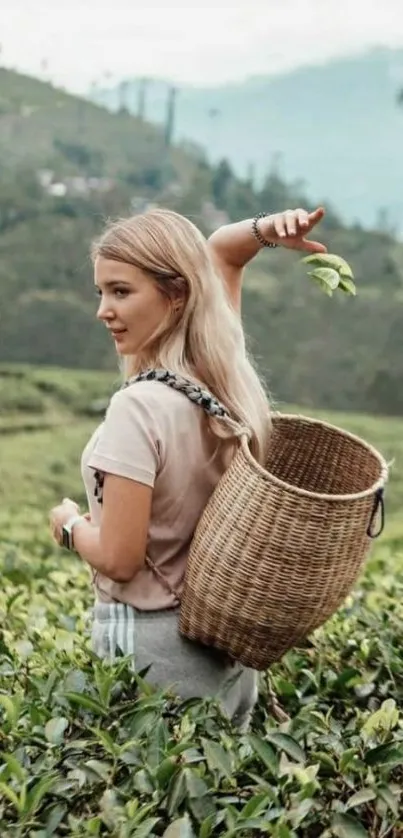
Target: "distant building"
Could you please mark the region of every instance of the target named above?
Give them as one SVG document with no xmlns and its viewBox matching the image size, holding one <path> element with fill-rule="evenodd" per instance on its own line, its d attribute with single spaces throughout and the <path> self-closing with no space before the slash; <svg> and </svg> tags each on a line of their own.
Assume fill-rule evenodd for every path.
<svg viewBox="0 0 403 838">
<path fill-rule="evenodd" d="M 92 192 L 106 192 L 112 189 L 115 181 L 111 178 L 89 177 L 79 175 L 75 176 L 69 176 L 62 179 L 56 179 L 55 172 L 49 169 L 42 169 L 37 172 L 38 180 L 43 189 L 50 195 L 63 198 L 66 194 L 87 195 Z"/>
</svg>

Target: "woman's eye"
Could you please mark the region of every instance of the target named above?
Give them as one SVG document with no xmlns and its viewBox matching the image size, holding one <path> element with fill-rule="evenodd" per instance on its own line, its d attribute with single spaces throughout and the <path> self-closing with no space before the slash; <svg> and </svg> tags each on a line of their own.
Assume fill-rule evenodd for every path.
<svg viewBox="0 0 403 838">
<path fill-rule="evenodd" d="M 115 288 L 112 293 L 117 297 L 120 298 L 126 297 L 128 293 L 127 289 L 121 289 Z M 102 293 L 101 289 L 97 288 L 96 287 L 95 292 L 95 293 L 97 297 L 102 297 Z"/>
</svg>

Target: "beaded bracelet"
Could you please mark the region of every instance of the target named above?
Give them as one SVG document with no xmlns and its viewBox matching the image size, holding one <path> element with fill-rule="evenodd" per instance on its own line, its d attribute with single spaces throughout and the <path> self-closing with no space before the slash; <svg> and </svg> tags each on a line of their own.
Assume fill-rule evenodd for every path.
<svg viewBox="0 0 403 838">
<path fill-rule="evenodd" d="M 257 214 L 254 218 L 252 222 L 252 232 L 254 236 L 259 242 L 264 247 L 274 248 L 279 247 L 277 243 L 270 242 L 265 239 L 260 232 L 258 225 L 258 221 L 263 218 L 267 217 L 270 213 L 264 213 L 262 212 Z"/>
</svg>

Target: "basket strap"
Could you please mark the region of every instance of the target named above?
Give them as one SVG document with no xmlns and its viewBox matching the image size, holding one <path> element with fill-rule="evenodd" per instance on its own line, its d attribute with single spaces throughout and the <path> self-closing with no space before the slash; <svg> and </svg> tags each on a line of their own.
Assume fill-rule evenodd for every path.
<svg viewBox="0 0 403 838">
<path fill-rule="evenodd" d="M 237 423 L 231 419 L 229 412 L 207 389 L 202 387 L 189 379 L 171 371 L 159 368 L 143 371 L 127 380 L 120 389 L 124 389 L 138 382 L 147 381 L 157 381 L 166 385 L 184 394 L 188 398 L 203 409 L 208 415 L 217 417 L 227 421 L 233 429 L 242 432 L 250 438 L 250 431 Z M 103 484 L 104 480 L 102 472 L 98 470 L 95 473 L 95 489 L 94 493 L 98 503 L 102 504 Z"/>
<path fill-rule="evenodd" d="M 181 604 L 181 597 L 179 593 L 174 586 L 172 586 L 162 572 L 148 556 L 146 556 L 145 562 L 155 576 L 159 581 L 166 592 L 173 596 L 176 601 L 177 606 Z"/>
<path fill-rule="evenodd" d="M 367 536 L 374 539 L 380 536 L 383 531 L 385 523 L 385 514 L 384 491 L 382 487 L 376 491 L 374 499 L 374 504 L 367 530 Z M 380 510 L 380 521 L 379 526 L 376 532 L 373 531 L 373 527 L 379 510 Z"/>
<path fill-rule="evenodd" d="M 131 378 L 123 385 L 123 389 L 137 382 L 146 381 L 157 381 L 163 383 L 187 396 L 190 400 L 199 405 L 208 415 L 231 419 L 227 409 L 207 390 L 189 379 L 171 371 L 162 369 L 151 369 L 142 372 Z"/>
<path fill-rule="evenodd" d="M 229 412 L 210 392 L 193 381 L 169 370 L 159 368 L 146 370 L 131 378 L 126 381 L 122 389 L 124 389 L 138 382 L 147 381 L 156 381 L 164 384 L 184 394 L 190 400 L 199 406 L 210 416 L 231 420 Z M 174 596 L 179 605 L 181 601 L 181 597 L 177 590 L 171 585 L 158 567 L 157 567 L 148 556 L 145 563 L 152 571 L 165 589 L 170 595 Z"/>
<path fill-rule="evenodd" d="M 127 380 L 123 385 L 122 390 L 138 382 L 147 381 L 156 381 L 164 384 L 182 393 L 193 402 L 201 407 L 208 415 L 226 420 L 233 429 L 250 437 L 250 433 L 247 428 L 243 428 L 240 424 L 231 419 L 229 412 L 210 392 L 193 381 L 169 370 L 159 368 L 146 370 Z M 175 598 L 179 605 L 181 601 L 180 594 L 168 581 L 161 571 L 150 558 L 146 556 L 146 564 L 150 568 L 167 592 Z M 95 495 L 99 503 L 102 504 L 103 486 L 104 477 L 100 471 L 95 471 Z"/>
</svg>

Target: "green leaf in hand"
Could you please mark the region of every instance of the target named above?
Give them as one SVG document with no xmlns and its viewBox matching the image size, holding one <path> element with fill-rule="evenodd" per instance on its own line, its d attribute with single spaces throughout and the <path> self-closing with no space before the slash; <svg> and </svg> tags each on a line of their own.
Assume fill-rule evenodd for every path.
<svg viewBox="0 0 403 838">
<path fill-rule="evenodd" d="M 356 296 L 356 287 L 352 279 L 347 278 L 340 276 L 339 283 L 339 288 L 345 292 L 351 295 Z"/>
<path fill-rule="evenodd" d="M 330 296 L 332 296 L 334 290 L 338 287 L 340 279 L 338 274 L 333 268 L 319 268 L 319 267 L 308 273 L 314 280 L 318 282 L 322 289 Z"/>
<path fill-rule="evenodd" d="M 323 253 L 316 253 L 305 256 L 302 261 L 314 269 L 308 274 L 320 284 L 321 288 L 331 297 L 335 288 L 340 288 L 343 292 L 355 296 L 356 290 L 353 272 L 349 264 L 341 257 L 335 254 Z"/>
<path fill-rule="evenodd" d="M 335 254 L 323 253 L 315 253 L 301 259 L 303 262 L 314 267 L 328 267 L 333 269 L 344 278 L 349 279 L 354 279 L 353 271 L 347 261 Z"/>
</svg>

